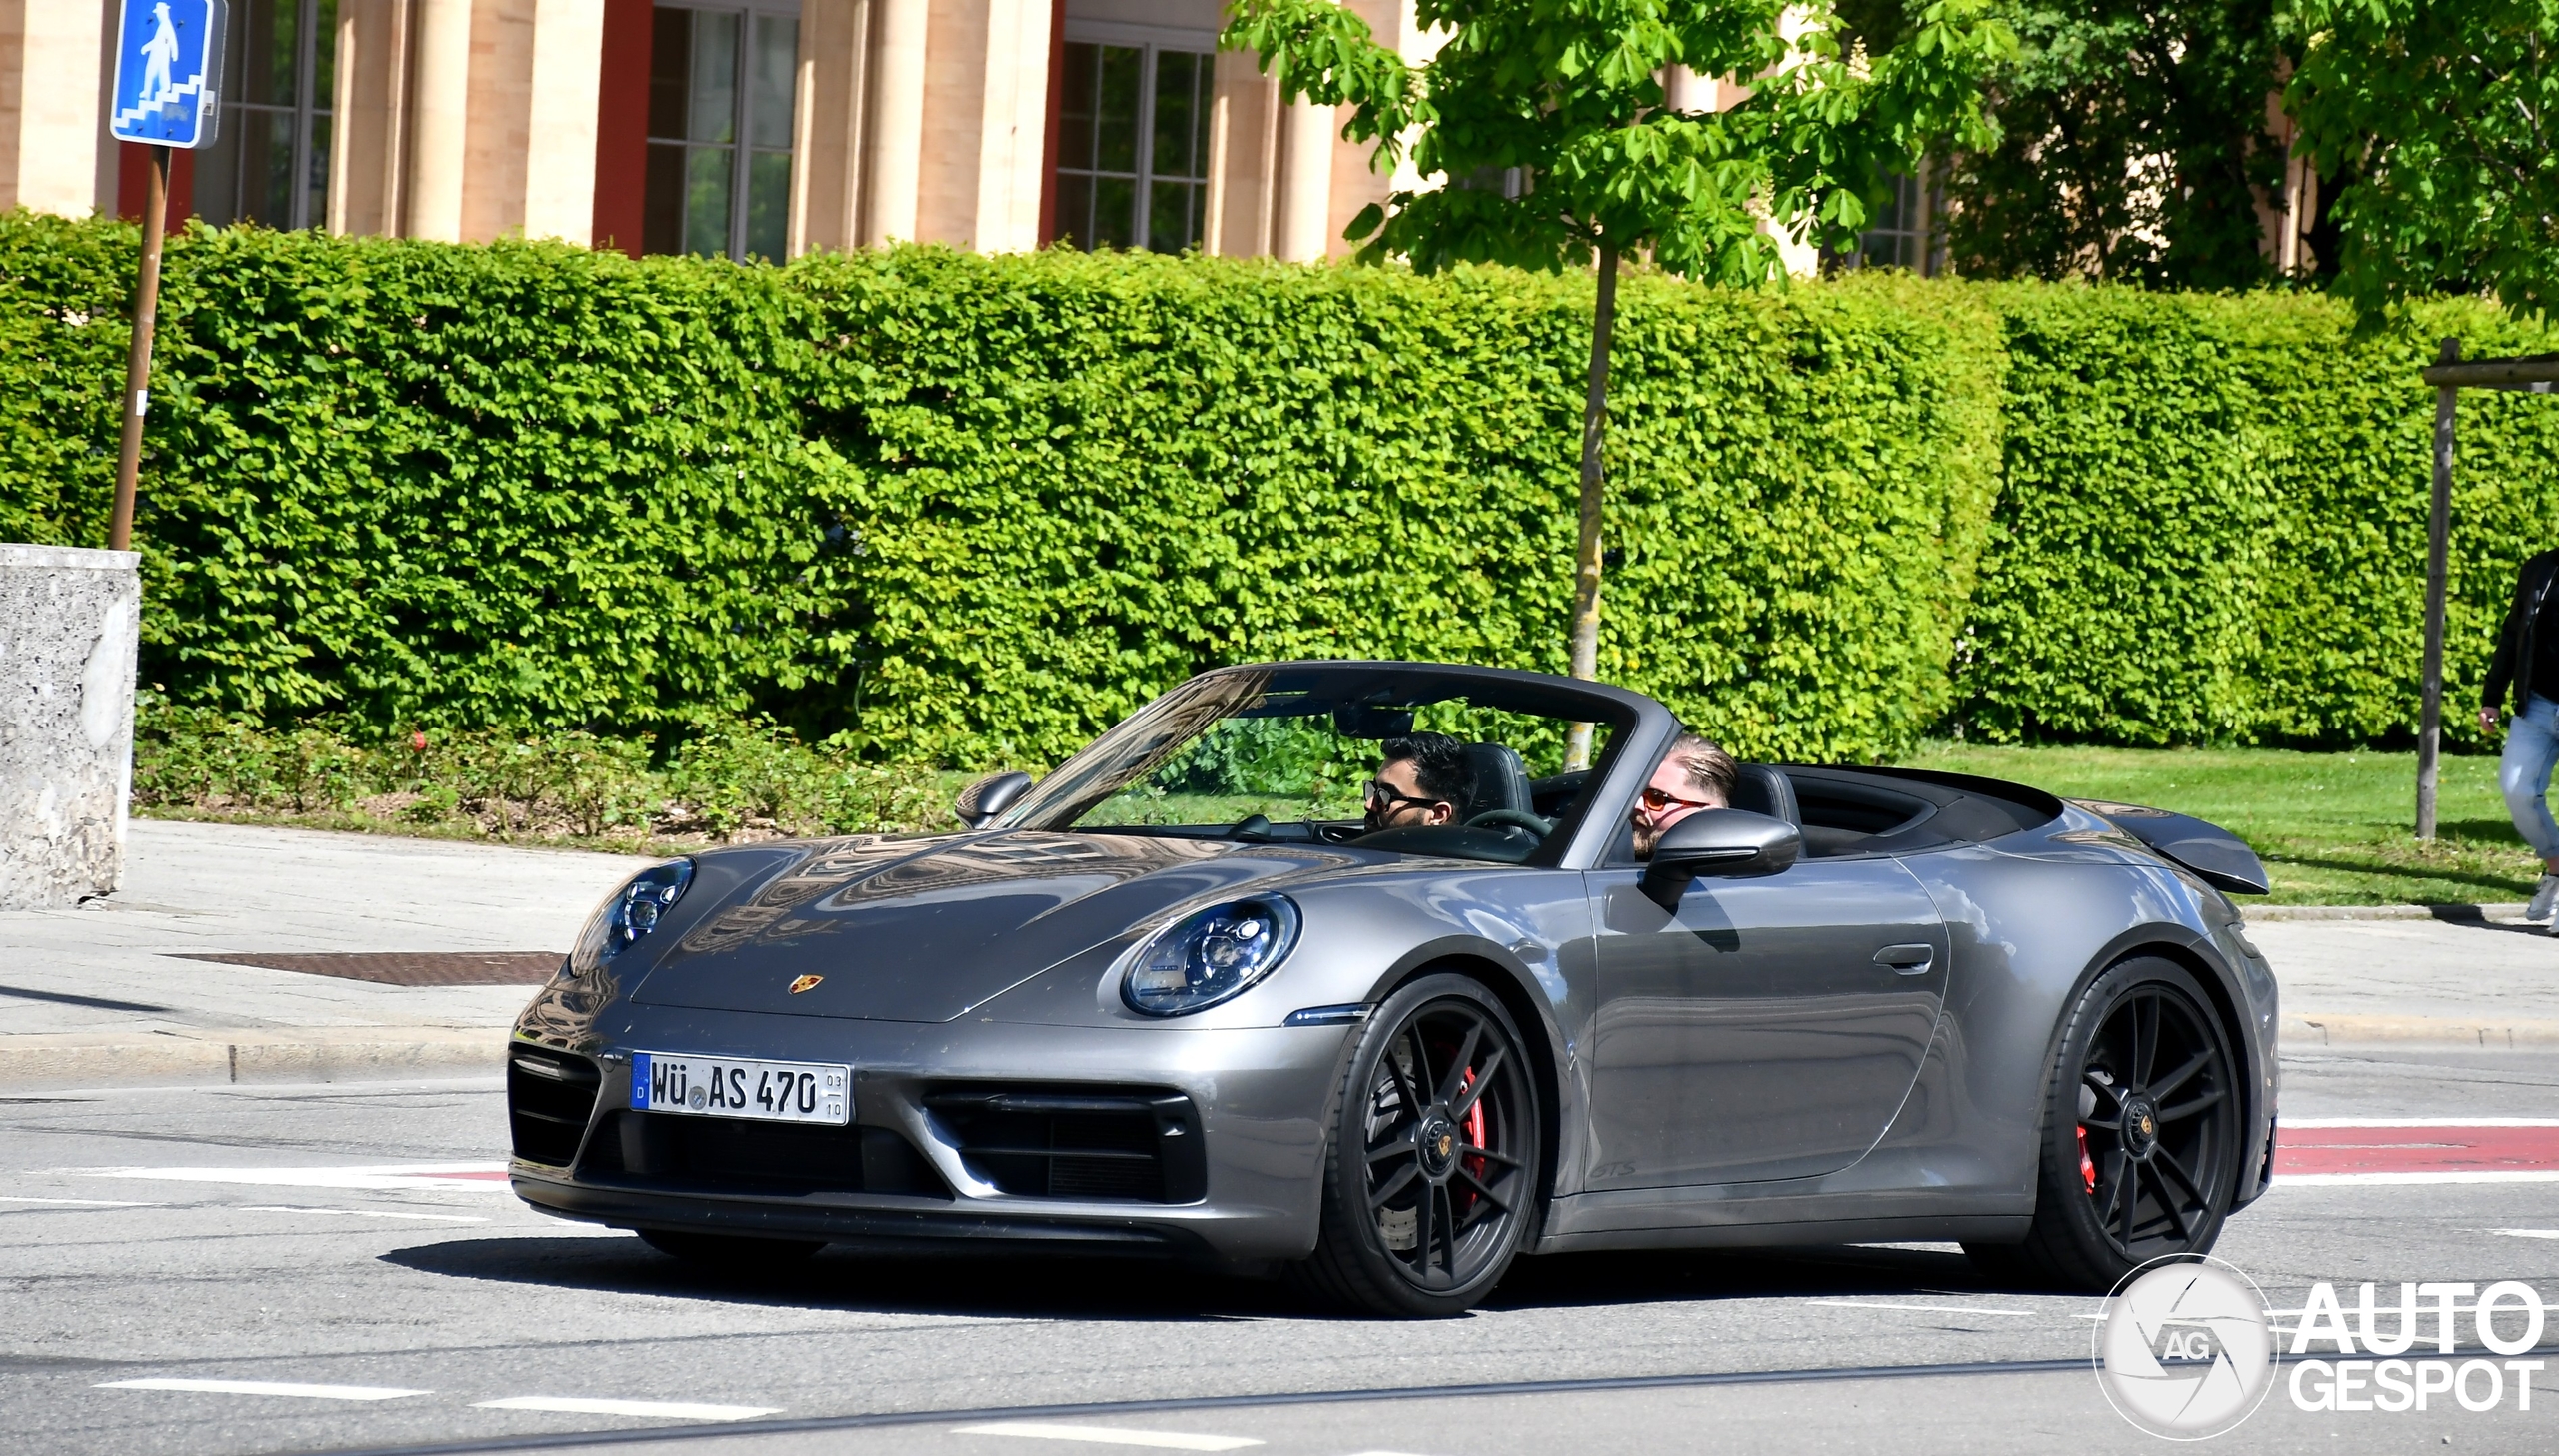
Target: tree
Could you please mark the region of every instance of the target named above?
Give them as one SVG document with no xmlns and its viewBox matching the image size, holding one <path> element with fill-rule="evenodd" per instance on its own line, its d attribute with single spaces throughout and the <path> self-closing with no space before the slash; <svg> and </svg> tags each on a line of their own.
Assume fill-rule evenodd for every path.
<svg viewBox="0 0 2559 1456">
<path fill-rule="evenodd" d="M 2301 145 L 2325 178 L 2348 174 L 2334 205 L 2340 232 L 2337 289 L 2369 315 L 2413 296 L 2442 291 L 2493 291 L 2509 308 L 2547 314 L 2559 300 L 2559 157 L 2551 125 L 2559 89 L 2559 0 L 2296 0 L 2286 22 L 2299 59 L 2285 92 L 2285 108 L 2298 125 Z"/>
<path fill-rule="evenodd" d="M 1977 147 L 1993 139 L 1981 113 L 1979 81 L 2009 50 L 2007 30 L 1982 18 L 1986 0 L 1937 0 L 1918 13 L 1903 41 L 1881 52 L 1842 49 L 1826 3 L 1787 5 L 1784 0 L 1417 0 L 1416 21 L 1447 36 L 1433 59 L 1416 68 L 1374 40 L 1364 22 L 1328 0 L 1235 0 L 1221 46 L 1254 51 L 1287 97 L 1351 108 L 1343 135 L 1373 144 L 1380 169 L 1409 153 L 1419 174 L 1447 183 L 1397 191 L 1349 224 L 1363 262 L 1399 256 L 1426 273 L 1473 261 L 1552 271 L 1597 260 L 1597 293 L 1582 437 L 1576 584 L 1569 650 L 1573 676 L 1595 679 L 1601 587 L 1602 466 L 1609 351 L 1619 259 L 1643 249 L 1666 272 L 1733 286 L 1784 278 L 1781 260 L 1763 225 L 1843 246 L 1863 227 L 1880 180 L 1950 133 Z M 1669 109 L 1663 83 L 1669 67 L 1753 81 L 1749 99 L 1721 114 Z M 1571 758 L 1587 759 L 1588 726 L 1575 731 Z"/>
<path fill-rule="evenodd" d="M 1997 145 L 1944 157 L 1936 176 L 1947 200 L 1946 245 L 1956 272 L 1996 277 L 2088 275 L 2166 287 L 2227 288 L 2264 283 L 2274 271 L 2262 252 L 2257 200 L 2279 192 L 2285 153 L 2268 126 L 2268 101 L 2282 83 L 2273 0 L 1999 0 L 1995 12 L 2019 37 L 2018 54 L 1991 82 L 1989 107 L 2001 130 Z M 1840 0 L 1841 19 L 1872 49 L 1909 29 L 1907 0 Z"/>
</svg>

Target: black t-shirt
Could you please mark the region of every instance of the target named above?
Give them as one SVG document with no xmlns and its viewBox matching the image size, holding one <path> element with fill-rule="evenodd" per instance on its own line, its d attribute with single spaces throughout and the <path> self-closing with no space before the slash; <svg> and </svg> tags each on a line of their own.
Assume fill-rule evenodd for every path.
<svg viewBox="0 0 2559 1456">
<path fill-rule="evenodd" d="M 2533 649 L 2531 673 L 2529 681 L 2531 696 L 2559 701 L 2559 583 L 2555 583 L 2544 595 L 2533 628 Z M 2524 705 L 2516 705 L 2519 712 Z"/>
</svg>

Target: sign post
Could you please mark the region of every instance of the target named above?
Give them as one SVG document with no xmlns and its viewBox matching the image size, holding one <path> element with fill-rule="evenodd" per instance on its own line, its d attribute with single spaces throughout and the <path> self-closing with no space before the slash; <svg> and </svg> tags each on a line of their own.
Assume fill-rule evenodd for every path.
<svg viewBox="0 0 2559 1456">
<path fill-rule="evenodd" d="M 130 548 L 163 250 L 171 151 L 206 147 L 216 139 L 219 117 L 219 88 L 227 21 L 227 0 L 124 0 L 121 12 L 110 131 L 118 140 L 146 145 L 150 158 L 143 238 L 124 393 L 122 431 L 109 549 L 122 551 Z"/>
</svg>

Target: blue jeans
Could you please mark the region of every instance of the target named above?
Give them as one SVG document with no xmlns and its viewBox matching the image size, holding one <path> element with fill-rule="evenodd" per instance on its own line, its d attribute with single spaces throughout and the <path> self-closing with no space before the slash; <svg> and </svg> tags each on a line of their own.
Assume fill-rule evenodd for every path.
<svg viewBox="0 0 2559 1456">
<path fill-rule="evenodd" d="M 2559 704 L 2535 693 L 2509 724 L 2499 768 L 2500 787 L 2515 827 L 2532 849 L 2546 860 L 2559 857 L 2559 823 L 2555 823 L 2546 797 L 2554 766 L 2559 763 Z"/>
</svg>

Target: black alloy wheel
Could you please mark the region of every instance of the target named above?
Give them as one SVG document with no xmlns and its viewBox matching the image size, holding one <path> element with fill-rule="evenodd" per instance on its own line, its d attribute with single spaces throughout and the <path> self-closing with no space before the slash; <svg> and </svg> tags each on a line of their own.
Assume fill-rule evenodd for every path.
<svg viewBox="0 0 2559 1456">
<path fill-rule="evenodd" d="M 1995 1275 L 2094 1291 L 2108 1290 L 2136 1267 L 2153 1259 L 2206 1254 L 2216 1241 L 2240 1177 L 2241 1088 L 2227 1036 L 2200 984 L 2184 968 L 2161 958 L 2143 957 L 2120 963 L 2097 978 L 2073 1006 L 2048 1083 L 2036 1208 L 2027 1241 L 2017 1246 L 1966 1246 L 1976 1263 Z"/>
<path fill-rule="evenodd" d="M 661 1252 L 690 1264 L 736 1272 L 785 1267 L 809 1258 L 826 1246 L 823 1241 L 791 1240 L 670 1230 L 638 1229 L 639 1238 Z"/>
<path fill-rule="evenodd" d="M 1463 1313 L 1496 1286 L 1517 1252 L 1535 1209 L 1542 1129 L 1537 1079 L 1511 1017 L 1486 987 L 1467 977 L 1442 973 L 1410 983 L 1381 1005 L 1363 1026 L 1348 1061 L 1327 1153 L 1321 1229 L 1315 1251 L 1297 1269 L 1302 1281 L 1331 1301 L 1384 1317 L 1432 1317 Z"/>
</svg>

